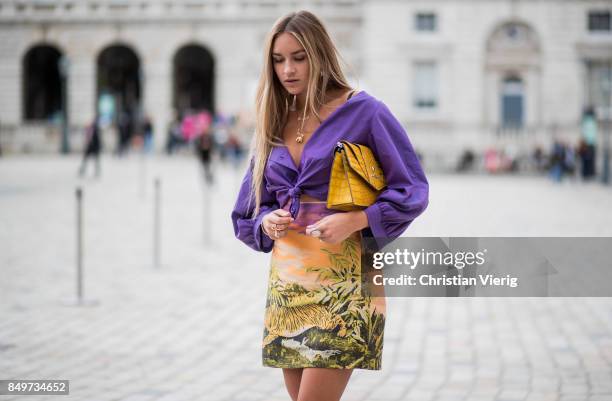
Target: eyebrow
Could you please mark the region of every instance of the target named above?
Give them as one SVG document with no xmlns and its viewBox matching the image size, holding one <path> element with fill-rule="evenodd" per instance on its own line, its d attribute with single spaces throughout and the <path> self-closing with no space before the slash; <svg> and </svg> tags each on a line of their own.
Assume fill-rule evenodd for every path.
<svg viewBox="0 0 612 401">
<path fill-rule="evenodd" d="M 301 52 L 305 52 L 305 50 L 298 50 L 291 53 L 292 54 L 296 54 Z M 282 54 L 277 53 L 273 53 L 274 56 L 282 56 Z"/>
</svg>

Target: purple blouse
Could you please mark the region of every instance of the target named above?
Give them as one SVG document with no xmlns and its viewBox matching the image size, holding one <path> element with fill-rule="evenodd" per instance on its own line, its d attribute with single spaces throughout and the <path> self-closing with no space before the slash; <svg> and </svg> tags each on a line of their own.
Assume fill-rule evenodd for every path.
<svg viewBox="0 0 612 401">
<path fill-rule="evenodd" d="M 406 132 L 384 103 L 362 90 L 331 113 L 312 134 L 303 146 L 300 163 L 296 166 L 286 146 L 274 147 L 266 164 L 260 211 L 256 218 L 250 218 L 254 208 L 254 199 L 249 199 L 253 165 L 252 159 L 244 178 L 231 216 L 236 237 L 255 250 L 270 253 L 275 242 L 262 232 L 261 221 L 266 214 L 281 207 L 288 206 L 293 218 L 297 216 L 302 193 L 326 202 L 330 174 L 336 143 L 341 140 L 367 145 L 371 148 L 382 168 L 387 185 L 377 198 L 376 202 L 364 210 L 368 219 L 369 227 L 362 230 L 362 235 L 376 238 L 377 243 L 381 246 L 400 236 L 414 219 L 424 211 L 428 204 L 428 182 Z"/>
</svg>

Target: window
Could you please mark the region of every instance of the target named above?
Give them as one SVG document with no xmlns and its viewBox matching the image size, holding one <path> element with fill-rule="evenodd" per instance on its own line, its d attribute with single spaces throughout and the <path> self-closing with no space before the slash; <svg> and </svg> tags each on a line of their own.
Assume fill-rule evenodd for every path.
<svg viewBox="0 0 612 401">
<path fill-rule="evenodd" d="M 437 106 L 437 65 L 433 62 L 416 62 L 414 65 L 414 78 L 413 82 L 414 94 L 414 106 L 418 109 L 435 109 Z"/>
<path fill-rule="evenodd" d="M 436 15 L 432 13 L 418 13 L 415 17 L 415 29 L 418 31 L 423 31 L 432 32 L 437 30 L 436 23 Z"/>
<path fill-rule="evenodd" d="M 607 109 L 610 101 L 610 93 L 612 90 L 612 61 L 586 60 L 587 73 L 586 80 L 586 100 L 587 104 L 595 106 L 598 109 Z"/>
<path fill-rule="evenodd" d="M 522 79 L 519 77 L 508 77 L 503 82 L 501 89 L 502 90 L 501 97 L 502 126 L 505 128 L 516 129 L 523 127 L 524 119 L 524 87 Z"/>
<path fill-rule="evenodd" d="M 611 31 L 611 11 L 590 11 L 588 15 L 588 29 L 590 32 L 607 31 L 607 32 Z"/>
</svg>

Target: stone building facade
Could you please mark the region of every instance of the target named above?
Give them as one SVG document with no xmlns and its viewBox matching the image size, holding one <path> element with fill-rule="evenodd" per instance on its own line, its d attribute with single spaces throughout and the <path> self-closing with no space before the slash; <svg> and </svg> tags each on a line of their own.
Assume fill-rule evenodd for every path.
<svg viewBox="0 0 612 401">
<path fill-rule="evenodd" d="M 337 1 L 205 0 L 0 0 L 0 143 L 6 151 L 57 151 L 60 138 L 57 121 L 67 105 L 71 148 L 79 149 L 82 128 L 92 119 L 103 95 L 113 99 L 115 109 L 128 108 L 151 116 L 155 127 L 156 147 L 162 148 L 168 125 L 176 108 L 203 107 L 230 114 L 252 110 L 254 90 L 261 64 L 263 38 L 275 20 L 284 13 L 302 8 L 312 10 L 324 20 L 350 68 L 346 71 L 352 83 L 384 100 L 404 125 L 418 148 L 430 162 L 449 163 L 465 148 L 480 150 L 490 145 L 511 146 L 526 150 L 538 143 L 547 147 L 554 136 L 576 141 L 580 134 L 580 122 L 585 108 L 592 106 L 603 119 L 609 107 L 612 57 L 611 2 L 607 0 L 348 0 Z"/>
</svg>

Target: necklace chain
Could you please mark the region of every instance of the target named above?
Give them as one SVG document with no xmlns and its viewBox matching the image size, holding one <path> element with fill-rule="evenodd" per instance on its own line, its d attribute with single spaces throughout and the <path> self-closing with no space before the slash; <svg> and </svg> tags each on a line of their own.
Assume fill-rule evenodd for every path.
<svg viewBox="0 0 612 401">
<path fill-rule="evenodd" d="M 302 125 L 307 120 L 310 116 L 311 115 L 306 115 L 306 116 L 302 118 L 297 116 L 298 124 L 298 127 L 295 141 L 300 144 L 303 143 L 304 135 L 304 133 L 302 131 Z M 298 122 L 302 121 L 302 124 Z"/>
<path fill-rule="evenodd" d="M 310 114 L 309 114 L 304 117 L 297 117 L 298 125 L 296 136 L 296 142 L 299 144 L 303 143 L 304 138 L 304 134 L 302 131 L 302 126 L 310 116 Z M 294 95 L 294 101 L 291 107 L 290 108 L 291 111 L 296 111 L 295 105 L 295 101 L 296 99 Z M 298 123 L 302 122 L 302 124 Z M 322 106 L 325 107 L 327 106 Z"/>
</svg>

